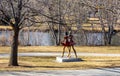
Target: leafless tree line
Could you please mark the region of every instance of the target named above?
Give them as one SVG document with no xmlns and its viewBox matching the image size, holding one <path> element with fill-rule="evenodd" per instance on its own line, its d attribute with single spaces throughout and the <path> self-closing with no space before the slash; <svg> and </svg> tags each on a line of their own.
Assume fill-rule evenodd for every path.
<svg viewBox="0 0 120 76">
<path fill-rule="evenodd" d="M 104 44 L 106 45 L 110 44 L 112 36 L 116 33 L 116 30 L 114 29 L 114 25 L 115 27 L 117 22 L 120 18 L 120 1 L 118 0 L 0 0 L 0 20 L 5 23 L 9 25 L 13 28 L 13 38 L 11 47 L 11 53 L 9 65 L 11 66 L 12 65 L 17 66 L 18 64 L 17 60 L 18 46 L 18 41 L 19 31 L 25 27 L 29 27 L 33 25 L 44 25 L 44 26 L 48 25 L 53 37 L 56 41 L 56 45 L 60 45 L 61 37 L 61 33 L 63 30 L 68 31 L 70 30 L 71 32 L 75 27 L 76 32 L 82 31 L 83 33 L 84 31 L 82 24 L 86 22 L 89 14 L 92 13 L 94 13 L 94 17 L 98 17 L 100 21 L 101 28 L 104 36 Z M 106 28 L 107 26 L 108 30 L 106 32 Z M 56 33 L 57 30 L 57 35 Z M 85 34 L 84 32 L 83 34 Z"/>
<path fill-rule="evenodd" d="M 117 32 L 114 28 L 116 25 L 119 25 L 117 21 L 119 21 L 120 15 L 120 10 L 119 5 L 120 7 L 120 1 L 118 0 L 68 0 L 38 0 L 36 1 L 40 2 L 39 7 L 42 5 L 43 8 L 41 10 L 39 15 L 41 15 L 45 17 L 45 21 L 47 21 L 48 25 L 52 32 L 51 32 L 56 41 L 56 44 L 60 45 L 61 30 L 63 26 L 65 30 L 66 31 L 73 30 L 73 27 L 75 27 L 77 32 L 82 31 L 84 31 L 82 24 L 86 23 L 90 13 L 94 15 L 91 17 L 99 18 L 99 20 L 101 27 L 100 27 L 103 33 L 104 45 L 110 45 L 111 43 L 112 36 Z M 57 28 L 58 33 L 56 36 L 56 34 L 55 28 Z"/>
</svg>

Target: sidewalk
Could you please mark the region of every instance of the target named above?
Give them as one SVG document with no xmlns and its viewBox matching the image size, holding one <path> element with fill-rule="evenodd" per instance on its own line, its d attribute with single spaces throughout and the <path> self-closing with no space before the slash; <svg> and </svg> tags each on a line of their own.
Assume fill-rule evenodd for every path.
<svg viewBox="0 0 120 76">
<path fill-rule="evenodd" d="M 120 67 L 116 68 L 102 68 L 94 69 L 80 70 L 54 70 L 40 71 L 0 71 L 0 76 L 120 76 Z M 19 53 L 19 56 L 61 56 L 61 53 Z M 116 57 L 120 57 L 120 54 L 107 54 L 93 53 L 77 53 L 79 57 L 80 56 L 101 56 Z M 0 54 L 0 58 L 5 57 L 9 57 L 9 54 Z M 72 54 L 74 55 L 73 52 Z"/>
<path fill-rule="evenodd" d="M 57 70 L 43 71 L 24 71 L 26 72 L 22 71 L 24 72 L 14 71 L 4 71 L 0 72 L 0 76 L 120 76 L 120 68 L 98 68 L 100 69 L 95 69 L 81 70 Z"/>
<path fill-rule="evenodd" d="M 51 52 L 53 53 L 20 53 L 17 55 L 22 56 L 61 56 L 62 53 L 55 53 Z M 77 53 L 78 56 L 101 56 L 114 57 L 120 57 L 120 54 L 109 54 L 95 53 Z M 0 58 L 7 57 L 9 57 L 9 54 L 0 54 Z M 72 55 L 74 56 L 73 52 Z M 65 54 L 66 56 L 66 53 Z"/>
</svg>

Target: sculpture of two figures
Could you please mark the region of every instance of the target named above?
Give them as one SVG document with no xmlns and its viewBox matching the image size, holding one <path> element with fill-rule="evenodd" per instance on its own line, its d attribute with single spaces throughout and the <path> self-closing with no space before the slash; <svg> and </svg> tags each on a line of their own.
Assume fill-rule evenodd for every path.
<svg viewBox="0 0 120 76">
<path fill-rule="evenodd" d="M 69 32 L 69 35 L 68 32 L 65 32 L 64 40 L 60 43 L 64 46 L 63 47 L 62 57 L 64 57 L 65 49 L 67 46 L 68 50 L 68 56 L 66 56 L 70 58 L 71 56 L 71 47 L 73 49 L 75 56 L 77 59 L 77 54 L 75 48 L 74 49 L 75 42 L 73 41 L 73 37 L 72 32 Z"/>
</svg>

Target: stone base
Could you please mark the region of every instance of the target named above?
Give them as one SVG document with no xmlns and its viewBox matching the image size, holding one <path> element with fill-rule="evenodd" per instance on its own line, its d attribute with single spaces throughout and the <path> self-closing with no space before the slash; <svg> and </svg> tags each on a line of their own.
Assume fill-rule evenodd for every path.
<svg viewBox="0 0 120 76">
<path fill-rule="evenodd" d="M 62 57 L 56 57 L 56 62 L 78 62 L 83 60 L 79 58 L 74 58 Z"/>
</svg>

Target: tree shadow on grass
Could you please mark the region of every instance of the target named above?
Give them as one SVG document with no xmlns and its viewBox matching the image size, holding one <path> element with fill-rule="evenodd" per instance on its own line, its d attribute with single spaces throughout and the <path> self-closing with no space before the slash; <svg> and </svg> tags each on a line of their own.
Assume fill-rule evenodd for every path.
<svg viewBox="0 0 120 76">
<path fill-rule="evenodd" d="M 117 62 L 118 63 L 120 62 L 120 60 L 117 59 L 116 60 L 105 60 L 103 59 L 103 60 L 89 60 L 89 61 L 87 61 L 87 62 L 105 62 L 106 63 L 107 62 L 107 64 L 109 63 L 111 63 L 111 66 L 107 66 L 106 64 L 105 66 L 95 66 L 95 65 L 91 65 L 91 64 L 84 64 L 81 66 L 81 65 L 71 65 L 71 66 L 65 66 L 66 65 L 63 66 L 58 64 L 58 65 L 36 65 L 36 66 L 32 66 L 32 65 L 26 65 L 26 64 L 20 65 L 21 67 L 24 67 L 24 68 L 33 68 L 34 69 L 34 68 L 46 68 L 46 69 L 52 69 L 53 68 L 53 69 L 56 69 L 57 68 L 57 69 L 64 69 L 67 68 L 67 69 L 73 68 L 73 69 L 79 69 L 79 68 L 92 68 L 92 69 L 98 68 L 101 69 L 101 67 L 104 68 L 116 67 L 116 64 L 114 66 L 113 63 L 110 62 Z M 81 61 L 84 62 L 85 61 L 86 62 L 86 60 Z M 71 62 L 67 62 L 67 63 L 71 63 Z M 57 64 L 57 63 L 56 63 Z M 112 65 L 113 65 L 113 66 Z"/>
<path fill-rule="evenodd" d="M 33 68 L 32 64 L 31 66 L 23 65 L 19 65 L 19 66 L 27 68 Z"/>
<path fill-rule="evenodd" d="M 101 62 L 114 62 L 119 61 L 120 63 L 120 60 L 116 60 L 118 59 L 114 60 L 91 60 L 89 61 Z"/>
<path fill-rule="evenodd" d="M 78 66 L 71 66 L 67 67 L 63 66 L 25 66 L 21 65 L 21 67 L 30 68 L 78 68 Z"/>
</svg>

